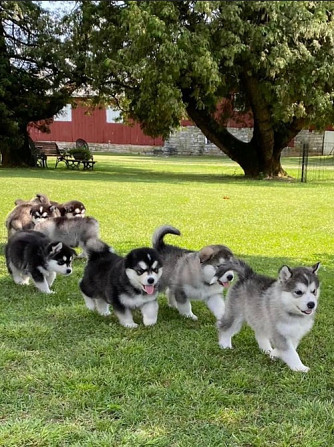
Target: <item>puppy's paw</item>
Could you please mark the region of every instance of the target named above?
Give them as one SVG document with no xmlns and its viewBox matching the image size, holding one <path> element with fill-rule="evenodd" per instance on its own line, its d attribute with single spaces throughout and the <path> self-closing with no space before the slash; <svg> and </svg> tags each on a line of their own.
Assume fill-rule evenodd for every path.
<svg viewBox="0 0 334 447">
<path fill-rule="evenodd" d="M 310 368 L 304 365 L 299 365 L 290 369 L 297 372 L 302 372 L 306 373 L 308 372 Z"/>
<path fill-rule="evenodd" d="M 230 338 L 226 338 L 220 337 L 219 340 L 219 344 L 220 348 L 225 349 L 233 349 L 232 346 L 231 340 Z"/>
<path fill-rule="evenodd" d="M 272 360 L 277 360 L 275 359 L 279 358 L 279 354 L 276 349 L 273 349 L 269 352 L 268 353 L 269 355 Z"/>
<path fill-rule="evenodd" d="M 219 343 L 219 347 L 222 349 L 233 349 L 232 345 L 231 344 Z"/>
<path fill-rule="evenodd" d="M 156 319 L 148 320 L 149 319 L 143 321 L 145 327 L 150 326 L 152 326 L 156 324 L 157 322 L 157 320 Z"/>
<path fill-rule="evenodd" d="M 104 310 L 106 311 L 98 311 L 99 315 L 104 316 L 106 317 L 111 315 L 111 312 L 108 310 Z"/>
<path fill-rule="evenodd" d="M 192 313 L 188 313 L 190 314 L 181 314 L 185 317 L 191 319 L 194 321 L 197 321 L 198 319 L 198 317 L 194 314 Z"/>
<path fill-rule="evenodd" d="M 131 323 L 131 322 L 127 323 L 123 323 L 122 326 L 128 328 L 137 328 L 138 326 L 138 324 L 134 322 Z"/>
</svg>

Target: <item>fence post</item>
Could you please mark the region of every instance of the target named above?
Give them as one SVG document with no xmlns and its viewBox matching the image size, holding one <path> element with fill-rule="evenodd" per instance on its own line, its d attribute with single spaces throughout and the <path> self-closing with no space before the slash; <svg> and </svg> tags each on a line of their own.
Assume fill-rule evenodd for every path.
<svg viewBox="0 0 334 447">
<path fill-rule="evenodd" d="M 309 144 L 304 142 L 303 144 L 302 153 L 302 163 L 301 178 L 301 182 L 307 183 L 307 176 L 308 158 L 309 148 Z"/>
</svg>

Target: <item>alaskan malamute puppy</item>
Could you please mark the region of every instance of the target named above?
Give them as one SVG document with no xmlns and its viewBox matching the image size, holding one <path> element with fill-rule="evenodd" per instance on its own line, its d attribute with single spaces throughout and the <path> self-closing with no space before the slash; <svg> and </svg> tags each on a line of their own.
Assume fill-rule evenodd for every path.
<svg viewBox="0 0 334 447">
<path fill-rule="evenodd" d="M 31 277 L 37 289 L 44 293 L 53 293 L 50 289 L 56 277 L 57 273 L 68 275 L 72 273 L 72 261 L 75 251 L 61 242 L 51 242 L 49 238 L 43 234 L 32 230 L 16 232 L 9 240 L 5 248 L 6 261 L 8 272 L 12 275 L 13 279 L 16 284 L 28 284 Z"/>
<path fill-rule="evenodd" d="M 86 210 L 85 205 L 81 202 L 76 200 L 72 200 L 58 205 L 56 205 L 60 212 L 60 215 L 68 218 L 79 217 L 85 217 L 85 214 Z"/>
<path fill-rule="evenodd" d="M 99 239 L 99 225 L 97 220 L 92 217 L 75 217 L 71 218 L 63 217 L 55 217 L 36 224 L 34 229 L 47 235 L 52 241 L 61 241 L 71 247 L 80 247 L 83 251 L 83 256 L 86 256 L 86 246 L 89 241 Z"/>
<path fill-rule="evenodd" d="M 193 314 L 190 300 L 200 300 L 204 302 L 218 320 L 223 316 L 225 306 L 223 298 L 223 289 L 228 287 L 234 276 L 232 271 L 227 271 L 219 277 L 216 276 L 217 269 L 234 255 L 228 247 L 221 245 L 209 245 L 196 252 L 170 245 L 164 244 L 163 237 L 168 234 L 180 235 L 180 231 L 172 226 L 165 225 L 157 228 L 153 235 L 152 242 L 153 247 L 158 251 L 161 257 L 163 265 L 163 272 L 160 284 L 160 290 L 165 290 L 170 307 L 176 307 L 181 315 L 197 320 L 197 316 Z"/>
<path fill-rule="evenodd" d="M 254 331 L 259 347 L 273 358 L 280 358 L 294 371 L 306 372 L 310 369 L 302 363 L 296 350 L 301 339 L 312 328 L 320 291 L 317 274 L 320 262 L 311 267 L 303 267 L 291 268 L 285 265 L 281 268 L 277 279 L 257 274 L 244 262 L 240 260 L 233 260 L 220 269 L 216 275 L 223 274 L 227 269 L 235 271 L 240 278 L 229 291 L 227 296 L 225 313 L 218 324 L 219 332 L 219 345 L 223 348 L 232 348 L 231 339 L 233 335 L 239 332 L 245 320 Z"/>
<path fill-rule="evenodd" d="M 132 250 L 124 257 L 115 254 L 108 245 L 104 244 L 98 250 L 92 249 L 90 244 L 88 251 L 88 262 L 85 268 L 84 275 L 79 284 L 86 306 L 91 310 L 95 310 L 101 315 L 110 315 L 109 307 L 111 304 L 121 325 L 132 329 L 138 326 L 133 320 L 132 309 L 140 308 L 145 326 L 153 325 L 157 322 L 158 310 L 158 283 L 162 273 L 162 265 L 158 254 L 153 248 L 140 248 Z"/>
<path fill-rule="evenodd" d="M 59 210 L 51 204 L 47 196 L 38 193 L 37 196 L 29 201 L 24 201 L 18 198 L 15 202 L 15 207 L 9 214 L 5 223 L 8 233 L 8 238 L 17 232 L 15 231 L 30 229 L 34 226 L 35 221 L 46 218 L 59 216 L 60 214 Z"/>
</svg>

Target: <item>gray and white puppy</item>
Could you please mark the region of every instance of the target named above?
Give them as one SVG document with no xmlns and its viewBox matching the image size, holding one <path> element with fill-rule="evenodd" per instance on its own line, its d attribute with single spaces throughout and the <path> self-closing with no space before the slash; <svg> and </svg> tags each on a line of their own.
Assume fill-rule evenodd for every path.
<svg viewBox="0 0 334 447">
<path fill-rule="evenodd" d="M 234 276 L 232 271 L 226 271 L 221 276 L 217 277 L 216 273 L 218 268 L 233 256 L 231 250 L 227 247 L 223 245 L 209 245 L 204 247 L 199 251 L 192 251 L 171 245 L 165 244 L 163 239 L 166 234 L 180 235 L 180 231 L 174 227 L 168 225 L 164 225 L 156 229 L 153 235 L 152 244 L 161 256 L 163 265 L 163 273 L 160 282 L 160 291 L 166 290 L 167 299 L 171 307 L 176 307 L 181 315 L 185 316 L 194 320 L 198 319 L 196 315 L 192 312 L 191 300 L 197 300 L 204 301 L 216 318 L 219 319 L 223 316 L 225 307 L 223 297 L 223 290 L 228 287 Z"/>
<path fill-rule="evenodd" d="M 5 248 L 6 262 L 8 271 L 11 275 L 15 283 L 24 285 L 29 283 L 30 277 L 38 289 L 44 293 L 53 293 L 51 287 L 58 273 L 69 276 L 72 272 L 72 262 L 75 251 L 61 242 L 53 242 L 45 235 L 36 231 L 29 230 L 27 231 L 19 231 L 10 238 Z"/>
<path fill-rule="evenodd" d="M 244 322 L 248 323 L 255 333 L 255 337 L 261 350 L 267 353 L 273 358 L 281 358 L 292 370 L 306 372 L 310 369 L 302 363 L 296 350 L 300 341 L 305 334 L 310 331 L 313 325 L 320 292 L 319 280 L 317 274 L 320 264 L 319 262 L 311 267 L 301 267 L 291 268 L 285 265 L 280 269 L 277 279 L 272 278 L 255 273 L 243 260 L 233 260 L 218 270 L 217 275 L 223 274 L 227 269 L 235 271 L 238 275 L 239 279 L 229 291 L 227 296 L 225 314 L 218 323 L 219 335 L 219 345 L 223 348 L 232 348 L 231 338 L 239 332 Z"/>
<path fill-rule="evenodd" d="M 31 229 L 34 225 L 35 221 L 46 218 L 59 216 L 60 212 L 56 207 L 52 205 L 47 196 L 43 194 L 37 194 L 36 197 L 28 201 L 24 201 L 18 198 L 15 202 L 15 207 L 8 215 L 5 223 L 8 233 L 8 238 L 20 230 L 24 230 Z"/>
<path fill-rule="evenodd" d="M 34 228 L 37 231 L 41 232 L 49 237 L 53 241 L 61 241 L 71 247 L 80 247 L 83 251 L 82 256 L 87 257 L 86 248 L 89 243 L 94 245 L 94 241 L 99 240 L 99 225 L 97 220 L 92 217 L 75 217 L 71 218 L 63 217 L 55 217 L 36 224 Z"/>
</svg>

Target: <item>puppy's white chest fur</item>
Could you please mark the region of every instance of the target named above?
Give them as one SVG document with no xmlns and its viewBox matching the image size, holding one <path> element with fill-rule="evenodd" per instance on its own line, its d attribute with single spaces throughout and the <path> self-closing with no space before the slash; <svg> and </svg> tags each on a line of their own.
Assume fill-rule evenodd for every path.
<svg viewBox="0 0 334 447">
<path fill-rule="evenodd" d="M 130 296 L 126 294 L 120 294 L 119 298 L 121 302 L 125 307 L 132 308 L 139 308 L 145 304 L 152 301 L 156 300 L 157 296 L 157 294 L 149 295 L 143 295 L 141 294 Z"/>
<path fill-rule="evenodd" d="M 194 287 L 188 284 L 184 285 L 184 291 L 188 298 L 190 299 L 197 300 L 201 300 L 203 301 L 207 299 L 213 295 L 220 294 L 222 293 L 223 289 L 223 287 L 217 283 L 210 286 L 202 283 L 200 287 Z"/>
<path fill-rule="evenodd" d="M 290 321 L 281 322 L 277 324 L 277 330 L 286 337 L 292 340 L 300 340 L 306 333 L 310 331 L 312 327 L 314 322 L 313 318 L 305 318 L 303 317 L 299 320 L 292 317 Z"/>
</svg>

